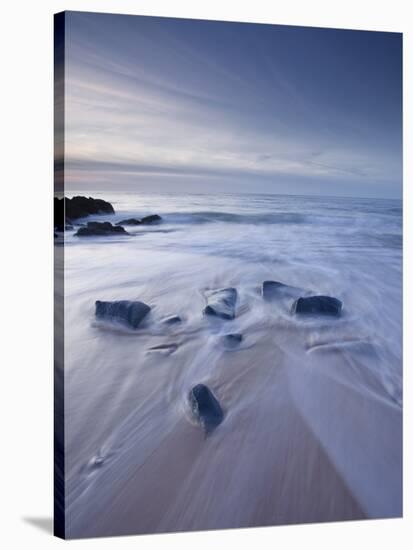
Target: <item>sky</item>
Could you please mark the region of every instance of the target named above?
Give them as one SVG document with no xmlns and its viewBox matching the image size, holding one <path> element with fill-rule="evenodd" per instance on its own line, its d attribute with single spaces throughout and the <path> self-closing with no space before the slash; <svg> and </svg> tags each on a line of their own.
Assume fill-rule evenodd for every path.
<svg viewBox="0 0 413 550">
<path fill-rule="evenodd" d="M 402 34 L 374 32 L 102 14 L 67 12 L 65 42 L 65 188 L 81 190 L 169 191 L 203 193 L 215 192 L 272 193 L 401 198 L 402 189 Z"/>
</svg>

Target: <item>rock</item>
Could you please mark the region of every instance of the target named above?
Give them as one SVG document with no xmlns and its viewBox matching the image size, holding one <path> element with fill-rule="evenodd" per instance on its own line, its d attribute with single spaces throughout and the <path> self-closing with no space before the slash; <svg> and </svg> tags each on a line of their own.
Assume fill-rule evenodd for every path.
<svg viewBox="0 0 413 550">
<path fill-rule="evenodd" d="M 116 225 L 140 225 L 142 222 L 139 220 L 135 218 L 129 218 L 116 223 Z"/>
<path fill-rule="evenodd" d="M 298 314 L 309 314 L 339 316 L 342 308 L 342 302 L 334 297 L 324 296 L 312 296 L 308 297 L 301 297 L 295 301 L 292 307 L 292 312 Z"/>
<path fill-rule="evenodd" d="M 155 223 L 161 221 L 162 219 L 160 216 L 155 214 L 156 215 L 151 215 L 144 217 L 141 219 L 133 218 L 129 218 L 116 223 L 116 225 L 138 225 Z"/>
<path fill-rule="evenodd" d="M 71 199 L 65 198 L 66 217 L 71 220 L 87 216 L 93 214 L 114 214 L 115 212 L 113 206 L 108 202 L 101 199 L 97 199 L 90 197 L 76 196 Z"/>
<path fill-rule="evenodd" d="M 149 224 L 157 222 L 160 222 L 162 219 L 160 215 L 154 214 L 155 215 L 150 215 L 142 218 L 140 221 L 141 224 Z"/>
<path fill-rule="evenodd" d="M 209 388 L 203 384 L 198 384 L 190 391 L 189 400 L 192 412 L 203 427 L 206 434 L 210 433 L 214 429 L 221 423 L 224 417 L 223 411 L 218 401 Z"/>
<path fill-rule="evenodd" d="M 149 312 L 152 309 L 146 304 L 139 301 L 134 301 L 123 300 L 119 301 L 95 301 L 95 314 L 97 318 L 112 321 L 119 321 L 124 323 L 134 329 L 136 329 Z"/>
<path fill-rule="evenodd" d="M 264 299 L 265 300 L 270 301 L 276 299 L 280 297 L 285 296 L 297 295 L 300 291 L 299 289 L 285 284 L 277 281 L 267 280 L 262 283 L 261 293 Z"/>
<path fill-rule="evenodd" d="M 54 205 L 55 227 L 60 226 L 64 227 L 65 220 L 69 221 L 84 217 L 93 214 L 114 214 L 115 212 L 113 206 L 108 202 L 101 199 L 97 199 L 90 197 L 80 196 L 76 196 L 71 199 L 65 197 L 60 199 L 56 197 L 54 199 Z"/>
<path fill-rule="evenodd" d="M 54 234 L 54 238 L 58 238 L 58 235 L 55 231 Z"/>
<path fill-rule="evenodd" d="M 105 458 L 101 456 L 96 456 L 93 460 L 93 464 L 95 467 L 99 467 L 103 466 L 104 462 L 105 462 Z"/>
<path fill-rule="evenodd" d="M 228 287 L 230 288 L 219 289 L 205 292 L 207 304 L 203 311 L 204 315 L 211 315 L 226 319 L 233 319 L 235 316 L 235 307 L 237 299 L 237 290 L 234 288 Z"/>
<path fill-rule="evenodd" d="M 157 352 L 162 354 L 165 355 L 170 355 L 176 351 L 178 349 L 179 345 L 178 343 L 170 343 L 168 344 L 162 344 L 150 347 L 148 350 L 149 353 Z"/>
<path fill-rule="evenodd" d="M 102 236 L 114 234 L 129 235 L 123 227 L 113 225 L 109 222 L 88 222 L 86 227 L 80 227 L 74 235 L 82 237 L 85 236 Z"/>
<path fill-rule="evenodd" d="M 232 345 L 236 345 L 240 343 L 243 339 L 243 335 L 240 333 L 229 333 L 231 334 L 227 334 L 223 337 L 226 344 Z"/>
<path fill-rule="evenodd" d="M 168 317 L 167 317 L 162 320 L 162 323 L 170 325 L 171 325 L 183 322 L 182 321 L 181 317 L 177 315 L 172 315 Z"/>
</svg>

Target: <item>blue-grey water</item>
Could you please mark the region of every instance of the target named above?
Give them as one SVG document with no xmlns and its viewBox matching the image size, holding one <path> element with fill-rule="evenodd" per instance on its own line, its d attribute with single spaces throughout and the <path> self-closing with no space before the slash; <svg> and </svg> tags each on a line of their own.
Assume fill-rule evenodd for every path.
<svg viewBox="0 0 413 550">
<path fill-rule="evenodd" d="M 396 516 L 401 514 L 402 345 L 402 206 L 399 200 L 386 200 L 258 195 L 135 194 L 89 193 L 112 203 L 117 214 L 87 218 L 111 222 L 156 213 L 162 216 L 162 224 L 128 227 L 131 236 L 78 238 L 74 230 L 65 232 L 65 325 L 66 437 L 68 530 L 71 536 L 123 534 Z M 291 314 L 291 300 L 265 303 L 260 294 L 260 283 L 271 278 L 312 293 L 335 296 L 344 303 L 341 319 L 300 319 Z M 94 302 L 98 300 L 132 299 L 145 301 L 153 310 L 137 333 L 94 322 Z M 199 381 L 211 386 L 225 410 L 224 422 L 206 439 L 192 418 L 187 403 L 188 390 Z M 202 314 L 205 289 L 235 286 L 239 294 L 236 318 L 232 321 L 207 320 Z M 237 352 L 222 345 L 222 334 L 237 331 L 245 336 Z M 160 321 L 170 314 L 181 315 L 183 324 L 166 328 Z"/>
</svg>

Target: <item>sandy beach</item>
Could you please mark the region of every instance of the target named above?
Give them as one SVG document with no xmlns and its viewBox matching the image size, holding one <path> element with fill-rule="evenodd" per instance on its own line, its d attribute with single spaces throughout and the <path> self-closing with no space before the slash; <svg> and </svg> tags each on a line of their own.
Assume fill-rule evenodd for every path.
<svg viewBox="0 0 413 550">
<path fill-rule="evenodd" d="M 260 226 L 222 221 L 190 227 L 190 235 L 181 218 L 172 225 L 163 211 L 163 223 L 152 228 L 137 228 L 133 237 L 100 237 L 84 240 L 66 234 L 66 365 L 65 376 L 67 529 L 71 538 L 94 536 L 231 528 L 400 516 L 402 512 L 402 413 L 400 348 L 394 337 L 400 331 L 396 262 L 387 267 L 394 286 L 382 305 L 393 303 L 393 309 L 374 310 L 375 295 L 390 288 L 371 285 L 372 272 L 360 266 L 355 276 L 348 259 L 356 254 L 360 263 L 387 262 L 382 247 L 358 254 L 363 225 L 357 234 L 344 234 L 341 227 L 315 243 L 316 225 L 309 241 L 304 245 L 306 269 L 297 269 L 298 259 L 291 251 L 290 223 Z M 268 302 L 262 299 L 261 283 L 275 273 L 279 279 L 298 286 L 340 297 L 345 305 L 340 318 L 299 318 L 291 314 L 291 296 Z M 94 318 L 95 299 L 142 300 L 153 308 L 149 316 L 136 332 Z M 196 383 L 204 383 L 214 392 L 224 411 L 224 421 L 207 437 L 191 411 L 187 396 Z M 235 320 L 226 320 L 202 315 L 206 289 L 229 286 L 239 289 Z M 278 260 L 255 262 L 241 255 L 241 249 L 254 255 L 254 230 L 264 238 L 263 254 L 276 234 Z M 214 249 L 215 230 L 220 235 L 225 227 L 228 254 L 209 254 L 204 237 Z M 225 333 L 243 333 L 243 340 L 235 346 L 225 345 Z M 168 326 L 160 321 L 170 314 L 180 314 L 183 322 Z M 296 215 L 295 235 L 307 232 L 303 218 Z M 118 217 L 130 211 L 120 203 Z M 328 243 L 337 239 L 334 255 Z"/>
</svg>

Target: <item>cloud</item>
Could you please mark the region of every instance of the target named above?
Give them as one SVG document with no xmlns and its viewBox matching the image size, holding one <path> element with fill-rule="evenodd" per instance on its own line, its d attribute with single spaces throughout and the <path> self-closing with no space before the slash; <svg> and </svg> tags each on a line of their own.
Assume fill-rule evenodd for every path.
<svg viewBox="0 0 413 550">
<path fill-rule="evenodd" d="M 76 15 L 72 20 L 67 56 L 65 138 L 65 176 L 68 185 L 87 185 L 94 181 L 133 181 L 133 177 L 146 176 L 161 178 L 210 179 L 261 178 L 271 183 L 277 193 L 277 182 L 284 178 L 308 180 L 310 189 L 316 179 L 328 181 L 331 187 L 349 184 L 381 185 L 393 181 L 399 185 L 401 180 L 401 148 L 365 118 L 356 116 L 357 109 L 343 100 L 324 106 L 317 103 L 317 96 L 298 72 L 294 73 L 294 59 L 286 67 L 260 40 L 261 35 L 250 35 L 251 47 L 247 49 L 235 27 L 216 36 L 226 47 L 216 56 L 213 40 L 204 41 L 186 23 L 185 28 L 145 18 L 125 18 L 121 21 L 114 16 L 96 18 Z"/>
</svg>

